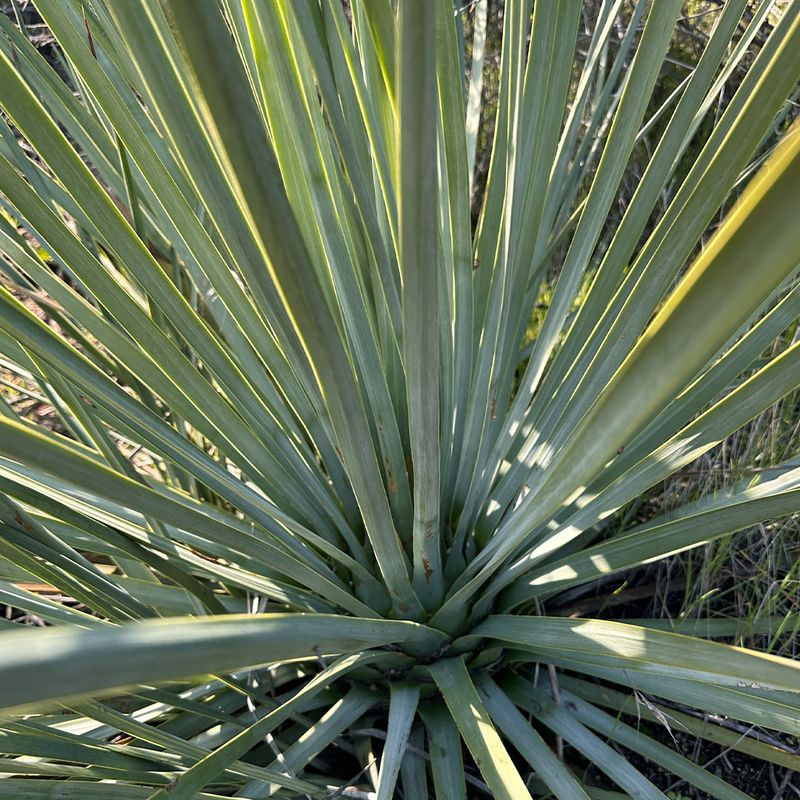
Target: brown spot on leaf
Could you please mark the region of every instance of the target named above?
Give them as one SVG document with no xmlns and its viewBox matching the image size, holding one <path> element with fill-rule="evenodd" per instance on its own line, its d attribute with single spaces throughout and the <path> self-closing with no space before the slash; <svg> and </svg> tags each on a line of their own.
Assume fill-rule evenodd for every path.
<svg viewBox="0 0 800 800">
<path fill-rule="evenodd" d="M 91 53 L 94 58 L 97 59 L 97 56 L 93 38 L 88 20 L 85 14 L 85 11 L 82 7 L 83 19 L 84 23 L 89 47 Z"/>
<path fill-rule="evenodd" d="M 398 490 L 398 486 L 392 470 L 388 459 L 384 459 L 384 463 L 386 471 L 387 483 L 389 491 L 393 494 L 396 494 Z"/>
<path fill-rule="evenodd" d="M 28 531 L 32 531 L 32 526 L 24 520 L 20 513 L 17 511 L 15 514 L 15 520 L 24 530 Z"/>
<path fill-rule="evenodd" d="M 433 573 L 429 560 L 424 557 L 422 560 L 424 572 L 426 580 L 429 580 Z"/>
</svg>

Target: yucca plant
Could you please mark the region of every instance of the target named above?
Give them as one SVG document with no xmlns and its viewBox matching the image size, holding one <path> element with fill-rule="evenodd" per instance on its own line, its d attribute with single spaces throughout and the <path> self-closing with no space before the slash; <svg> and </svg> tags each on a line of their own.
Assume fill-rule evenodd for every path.
<svg viewBox="0 0 800 800">
<path fill-rule="evenodd" d="M 789 770 L 799 768 L 800 662 L 713 641 L 792 630 L 792 619 L 613 619 L 568 616 L 576 596 L 616 592 L 627 570 L 800 510 L 800 465 L 764 465 L 756 480 L 662 516 L 625 522 L 617 513 L 800 385 L 800 344 L 770 349 L 800 314 L 800 129 L 790 125 L 800 72 L 800 2 L 729 0 L 718 8 L 702 57 L 662 104 L 652 105 L 682 1 L 505 0 L 496 111 L 483 109 L 482 74 L 492 27 L 487 0 L 461 7 L 447 0 L 38 0 L 34 4 L 58 43 L 47 62 L 32 44 L 23 13 L 0 17 L 0 252 L 0 349 L 6 384 L 53 411 L 37 424 L 5 392 L 0 408 L 0 602 L 40 624 L 31 629 L 0 619 L 0 798 L 335 797 L 660 798 L 675 779 L 722 800 L 748 798 L 734 778 L 686 757 L 669 736 L 689 734 Z M 617 193 L 647 152 L 646 165 L 621 215 Z M 474 167 L 490 124 L 493 134 L 484 188 Z M 470 216 L 474 192 L 482 198 L 477 221 Z"/>
</svg>

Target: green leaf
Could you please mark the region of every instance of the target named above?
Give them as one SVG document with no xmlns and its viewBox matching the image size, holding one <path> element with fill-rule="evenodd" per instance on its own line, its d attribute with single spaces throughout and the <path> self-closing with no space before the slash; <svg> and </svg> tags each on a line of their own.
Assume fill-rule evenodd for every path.
<svg viewBox="0 0 800 800">
<path fill-rule="evenodd" d="M 525 785 L 492 723 L 491 719 L 473 684 L 466 666 L 461 658 L 442 659 L 428 667 L 463 738 L 481 773 L 495 797 L 505 800 L 515 799 L 529 800 L 530 795 Z"/>
<path fill-rule="evenodd" d="M 390 800 L 394 795 L 395 787 L 405 753 L 411 728 L 416 712 L 419 699 L 419 687 L 394 683 L 390 688 L 389 716 L 387 726 L 387 737 L 381 758 L 376 795 L 379 800 Z"/>
<path fill-rule="evenodd" d="M 548 594 L 641 564 L 645 564 L 737 531 L 762 521 L 795 513 L 800 507 L 800 471 L 792 470 L 777 479 L 760 484 L 754 488 L 686 506 L 667 518 L 657 518 L 573 555 L 566 556 L 538 570 L 504 595 L 504 606 L 509 607 L 542 594 Z"/>
<path fill-rule="evenodd" d="M 399 7 L 398 37 L 399 117 L 399 219 L 403 317 L 403 342 L 411 452 L 415 484 L 413 536 L 414 587 L 426 607 L 435 608 L 443 595 L 440 532 L 440 424 L 439 409 L 440 373 L 448 368 L 440 364 L 439 283 L 440 263 L 437 216 L 437 161 L 436 2 L 423 3 L 402 3 Z"/>
<path fill-rule="evenodd" d="M 562 736 L 635 800 L 668 800 L 667 796 L 662 792 L 622 755 L 595 735 L 564 707 L 527 681 L 515 676 L 510 678 L 504 687 L 513 701 L 529 713 L 533 714 L 558 735 Z"/>
<path fill-rule="evenodd" d="M 683 678 L 698 682 L 731 686 L 750 686 L 756 684 L 765 688 L 800 692 L 800 664 L 789 659 L 685 636 L 612 621 L 547 617 L 521 617 L 498 615 L 490 617 L 473 630 L 471 636 L 497 639 L 546 658 L 552 652 L 571 663 L 615 667 L 649 674 Z"/>
<path fill-rule="evenodd" d="M 260 616 L 226 615 L 221 617 L 183 618 L 93 630 L 56 629 L 5 634 L 0 662 L 0 708 L 16 708 L 81 695 L 106 693 L 110 690 L 148 682 L 160 682 L 207 672 L 229 672 L 246 667 L 298 658 L 315 658 L 317 654 L 340 654 L 399 642 L 434 643 L 441 640 L 440 634 L 413 623 L 349 618 L 325 615 L 269 614 Z"/>
<path fill-rule="evenodd" d="M 752 800 L 751 796 L 733 786 L 715 775 L 709 773 L 704 768 L 640 731 L 599 710 L 587 702 L 575 696 L 563 691 L 559 688 L 560 698 L 566 707 L 585 725 L 632 751 L 637 752 L 650 762 L 654 763 L 687 780 L 694 786 L 721 800 Z"/>
<path fill-rule="evenodd" d="M 196 15 L 193 5 L 185 0 L 171 0 L 169 5 L 175 16 L 202 93 L 204 118 L 228 162 L 226 175 L 245 210 L 252 231 L 258 238 L 266 262 L 313 366 L 331 416 L 341 452 L 386 584 L 403 616 L 417 616 L 420 606 L 413 592 L 380 475 L 364 409 L 336 321 L 327 304 L 287 198 L 275 158 L 243 75 L 241 62 L 233 55 L 224 25 L 217 15 Z"/>
<path fill-rule="evenodd" d="M 179 777 L 169 788 L 152 795 L 152 800 L 169 797 L 173 800 L 190 800 L 196 796 L 198 791 L 211 783 L 233 763 L 270 735 L 273 730 L 292 715 L 299 706 L 316 695 L 338 677 L 345 674 L 355 667 L 367 663 L 375 658 L 375 654 L 358 654 L 341 658 L 319 673 L 287 701 L 229 740 L 223 745 L 199 761 Z"/>
<path fill-rule="evenodd" d="M 686 732 L 728 748 L 746 753 L 755 758 L 795 770 L 800 764 L 800 755 L 789 753 L 768 742 L 763 742 L 751 735 L 743 737 L 740 732 L 726 728 L 709 719 L 691 715 L 670 707 L 660 705 L 650 700 L 644 702 L 633 694 L 624 694 L 604 686 L 561 674 L 558 679 L 560 690 L 567 689 L 597 706 L 606 706 L 616 715 L 623 713 L 638 720 L 643 719 Z"/>
<path fill-rule="evenodd" d="M 55 781 L 47 779 L 5 779 L 0 784 L 0 797 L 22 800 L 52 800 L 56 797 L 60 800 L 104 800 L 108 797 L 108 784 L 73 780 Z M 115 785 L 113 792 L 116 800 L 146 800 L 150 795 L 150 789 L 138 786 Z M 221 800 L 224 796 L 202 793 L 195 796 L 200 800 Z"/>
<path fill-rule="evenodd" d="M 493 719 L 506 737 L 525 758 L 541 779 L 559 800 L 585 800 L 589 796 L 562 761 L 553 752 L 535 728 L 525 718 L 517 708 L 490 678 L 484 677 L 479 681 L 478 688 Z"/>
<path fill-rule="evenodd" d="M 428 751 L 430 755 L 431 769 L 437 800 L 466 800 L 465 774 L 461 740 L 458 727 L 443 703 L 423 705 L 420 712 L 428 732 L 429 742 Z"/>
</svg>

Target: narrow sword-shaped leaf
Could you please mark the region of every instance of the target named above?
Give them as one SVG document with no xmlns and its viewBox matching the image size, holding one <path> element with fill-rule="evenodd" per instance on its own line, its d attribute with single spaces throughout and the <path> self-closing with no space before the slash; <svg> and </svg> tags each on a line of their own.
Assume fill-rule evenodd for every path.
<svg viewBox="0 0 800 800">
<path fill-rule="evenodd" d="M 365 412 L 354 382 L 351 366 L 336 324 L 317 280 L 309 268 L 307 251 L 287 200 L 274 155 L 241 74 L 241 65 L 232 53 L 223 22 L 215 14 L 197 15 L 192 4 L 186 0 L 169 0 L 196 74 L 205 105 L 206 120 L 228 162 L 227 177 L 247 209 L 251 228 L 258 235 L 264 255 L 312 363 L 332 419 L 345 467 L 350 477 L 382 573 L 401 616 L 419 615 L 419 603 L 413 591 L 383 486 Z"/>
<path fill-rule="evenodd" d="M 530 800 L 530 795 L 524 783 L 492 723 L 489 715 L 477 692 L 462 658 L 450 658 L 438 661 L 428 667 L 483 777 L 496 798 L 500 800 Z"/>
<path fill-rule="evenodd" d="M 398 22 L 399 136 L 398 172 L 400 176 L 399 217 L 403 320 L 403 343 L 413 478 L 414 511 L 413 536 L 414 587 L 425 607 L 434 608 L 443 595 L 440 520 L 440 389 L 439 260 L 437 200 L 438 188 L 437 163 L 436 2 L 401 3 Z"/>
<path fill-rule="evenodd" d="M 743 737 L 740 731 L 724 727 L 724 719 L 719 720 L 720 724 L 706 717 L 691 715 L 665 705 L 652 704 L 652 708 L 641 702 L 634 694 L 626 694 L 607 687 L 562 674 L 558 677 L 559 685 L 595 704 L 610 708 L 616 714 L 623 713 L 663 725 L 665 719 L 682 730 L 725 747 L 746 753 L 756 758 L 795 770 L 800 766 L 800 755 L 787 752 L 770 743 L 760 741 L 753 735 Z"/>
<path fill-rule="evenodd" d="M 487 709 L 498 726 L 555 795 L 558 800 L 588 800 L 588 795 L 570 771 L 551 749 L 534 727 L 491 679 L 487 677 L 479 681 L 478 688 L 484 699 Z"/>
<path fill-rule="evenodd" d="M 497 615 L 490 617 L 474 629 L 471 635 L 503 640 L 518 647 L 545 655 L 551 651 L 556 651 L 576 662 L 623 668 L 656 675 L 679 676 L 700 682 L 734 686 L 757 682 L 764 687 L 800 693 L 800 664 L 792 660 L 758 652 L 612 621 L 545 617 L 517 617 Z"/>
<path fill-rule="evenodd" d="M 564 704 L 583 724 L 634 752 L 637 752 L 650 762 L 658 764 L 690 782 L 694 786 L 721 800 L 753 800 L 752 796 L 738 789 L 672 749 L 668 746 L 657 741 L 646 734 L 622 722 L 574 695 L 559 689 L 560 695 Z"/>
<path fill-rule="evenodd" d="M 202 672 L 228 672 L 250 666 L 306 657 L 315 658 L 315 653 L 340 654 L 404 641 L 423 643 L 441 641 L 441 634 L 414 623 L 339 617 L 327 615 L 269 614 L 257 616 L 233 615 L 201 618 L 175 618 L 171 620 L 129 625 L 112 629 L 25 631 L 4 636 L 4 648 L 0 657 L 0 708 L 17 708 L 80 695 L 105 693 L 112 689 L 141 683 L 165 681 Z"/>
<path fill-rule="evenodd" d="M 298 705 L 306 701 L 324 689 L 328 684 L 355 667 L 374 659 L 374 655 L 357 654 L 339 659 L 314 677 L 285 703 L 272 711 L 197 763 L 178 778 L 170 788 L 153 795 L 152 800 L 170 797 L 174 800 L 191 800 L 202 788 L 211 783 L 234 762 L 259 743 L 279 725 L 291 716 Z"/>
<path fill-rule="evenodd" d="M 443 703 L 428 703 L 421 708 L 420 712 L 428 732 L 431 769 L 437 800 L 466 800 L 466 791 L 465 774 L 461 741 L 457 725 Z"/>
<path fill-rule="evenodd" d="M 594 734 L 559 703 L 554 702 L 545 692 L 517 676 L 512 676 L 502 685 L 513 701 L 527 711 L 534 714 L 546 725 L 569 742 L 635 800 L 670 800 L 650 780 L 624 757 Z"/>
<path fill-rule="evenodd" d="M 395 795 L 395 789 L 402 761 L 406 756 L 406 746 L 417 709 L 420 691 L 418 686 L 395 683 L 390 686 L 390 700 L 386 742 L 382 752 L 376 793 L 378 800 L 391 800 Z"/>
</svg>

